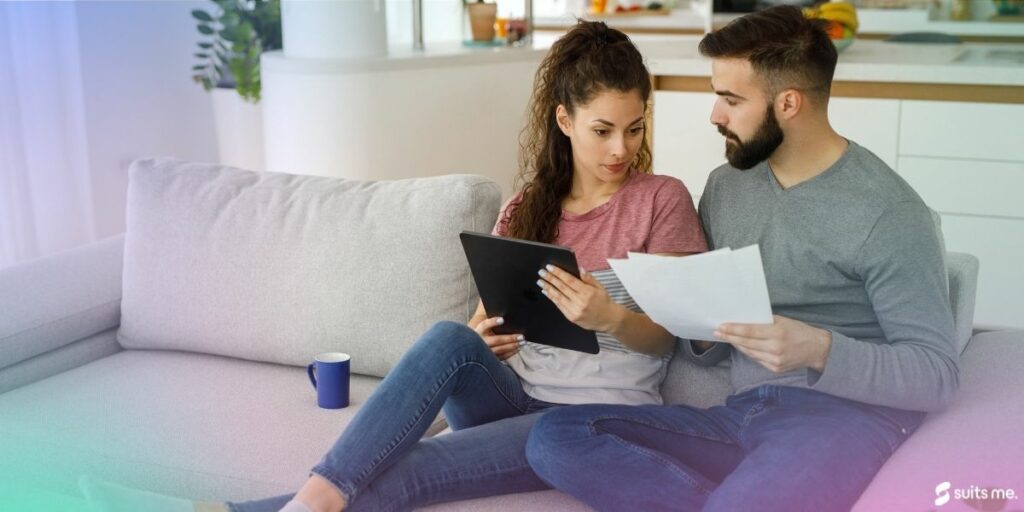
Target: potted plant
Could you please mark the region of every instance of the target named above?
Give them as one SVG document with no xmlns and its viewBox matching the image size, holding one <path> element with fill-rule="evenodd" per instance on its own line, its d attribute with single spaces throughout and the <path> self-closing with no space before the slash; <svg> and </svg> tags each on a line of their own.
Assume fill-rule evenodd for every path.
<svg viewBox="0 0 1024 512">
<path fill-rule="evenodd" d="M 200 50 L 193 55 L 201 61 L 193 67 L 193 79 L 208 91 L 216 87 L 235 88 L 241 97 L 254 103 L 258 102 L 260 97 L 260 81 L 259 64 L 261 52 L 282 49 L 280 0 L 212 0 L 219 12 L 215 14 L 199 9 L 192 10 L 192 15 L 197 21 L 197 31 L 205 37 L 197 43 Z"/>
<path fill-rule="evenodd" d="M 193 80 L 211 93 L 221 162 L 230 165 L 256 170 L 264 170 L 262 112 L 258 104 L 261 96 L 260 57 L 263 51 L 282 49 L 280 0 L 212 0 L 213 11 L 198 9 L 190 11 L 197 24 L 197 30 L 201 36 L 195 56 L 200 61 L 192 67 Z"/>
<path fill-rule="evenodd" d="M 468 13 L 473 41 L 484 42 L 489 42 L 494 40 L 496 33 L 495 28 L 495 24 L 497 17 L 497 4 L 492 2 L 486 2 L 483 0 L 476 0 L 475 2 L 464 0 L 465 5 Z"/>
</svg>

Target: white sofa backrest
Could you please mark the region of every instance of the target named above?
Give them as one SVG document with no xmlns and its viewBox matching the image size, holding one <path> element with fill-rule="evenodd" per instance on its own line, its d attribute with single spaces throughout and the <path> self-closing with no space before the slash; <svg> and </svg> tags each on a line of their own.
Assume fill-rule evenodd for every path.
<svg viewBox="0 0 1024 512">
<path fill-rule="evenodd" d="M 480 176 L 456 175 L 386 182 L 369 182 L 272 173 L 259 173 L 211 164 L 192 163 L 170 159 L 148 159 L 135 162 L 130 171 L 124 258 L 122 314 L 118 340 L 125 348 L 184 350 L 292 365 L 306 365 L 318 352 L 341 351 L 351 354 L 354 373 L 383 376 L 422 332 L 438 320 L 467 321 L 478 299 L 457 235 L 461 230 L 490 231 L 500 208 L 500 186 Z"/>
</svg>

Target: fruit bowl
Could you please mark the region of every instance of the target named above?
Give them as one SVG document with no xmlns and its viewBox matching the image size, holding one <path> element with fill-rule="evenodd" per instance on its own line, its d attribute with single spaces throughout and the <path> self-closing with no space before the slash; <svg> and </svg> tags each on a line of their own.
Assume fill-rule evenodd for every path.
<svg viewBox="0 0 1024 512">
<path fill-rule="evenodd" d="M 835 46 L 838 54 L 842 52 L 847 48 L 855 41 L 855 37 L 849 37 L 838 39 L 832 39 L 832 41 Z"/>
</svg>

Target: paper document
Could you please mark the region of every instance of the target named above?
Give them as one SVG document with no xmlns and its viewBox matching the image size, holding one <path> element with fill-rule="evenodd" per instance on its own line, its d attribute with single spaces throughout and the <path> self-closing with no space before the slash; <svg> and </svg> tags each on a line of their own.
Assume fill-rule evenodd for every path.
<svg viewBox="0 0 1024 512">
<path fill-rule="evenodd" d="M 634 300 L 652 320 L 679 338 L 713 341 L 719 341 L 712 334 L 721 323 L 773 323 L 772 313 L 759 248 L 756 244 L 733 251 L 727 248 L 685 257 L 673 257 L 629 252 L 628 259 L 609 259 L 609 264 Z"/>
</svg>

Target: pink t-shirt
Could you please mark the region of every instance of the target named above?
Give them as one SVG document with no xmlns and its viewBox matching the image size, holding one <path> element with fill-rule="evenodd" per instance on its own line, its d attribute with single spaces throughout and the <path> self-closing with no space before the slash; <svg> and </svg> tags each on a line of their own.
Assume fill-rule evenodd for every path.
<svg viewBox="0 0 1024 512">
<path fill-rule="evenodd" d="M 605 203 L 583 214 L 575 214 L 563 210 L 554 244 L 574 249 L 580 268 L 589 271 L 598 271 L 611 268 L 606 260 L 626 258 L 627 252 L 650 253 L 682 253 L 707 251 L 707 244 L 690 193 L 679 179 L 668 176 L 646 174 L 633 170 L 621 188 Z M 521 198 L 521 192 L 507 202 L 492 232 L 500 236 L 506 236 L 509 216 Z"/>
</svg>

